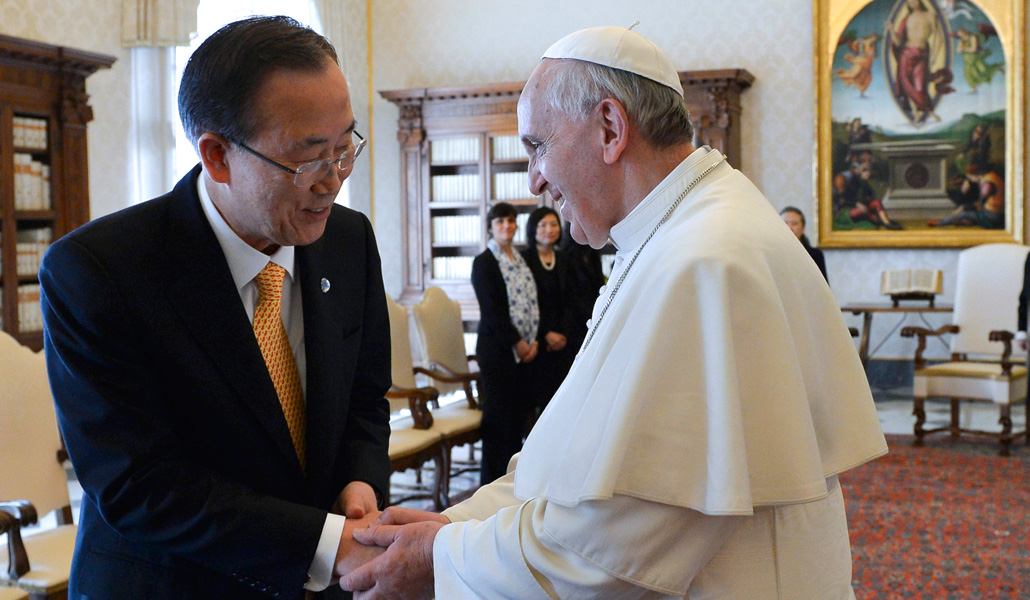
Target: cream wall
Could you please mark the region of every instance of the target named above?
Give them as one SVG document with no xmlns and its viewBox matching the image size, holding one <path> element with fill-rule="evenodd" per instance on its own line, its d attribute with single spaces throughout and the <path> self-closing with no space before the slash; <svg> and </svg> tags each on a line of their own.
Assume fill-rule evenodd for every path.
<svg viewBox="0 0 1030 600">
<path fill-rule="evenodd" d="M 4 0 L 0 6 L 0 33 L 13 36 L 114 56 L 118 59 L 110 69 L 101 70 L 86 79 L 86 87 L 94 113 L 94 120 L 88 126 L 88 142 L 91 212 L 93 219 L 128 205 L 134 180 L 128 167 L 131 134 L 128 117 L 131 97 L 129 52 L 120 47 L 121 0 Z"/>
<path fill-rule="evenodd" d="M 526 0 L 516 3 L 484 2 L 480 0 L 373 0 L 372 5 L 373 86 L 375 90 L 458 85 L 525 80 L 548 45 L 565 34 L 584 27 L 641 23 L 636 29 L 666 51 L 679 70 L 743 67 L 756 76 L 753 86 L 743 94 L 743 171 L 762 189 L 774 206 L 797 205 L 809 215 L 809 234 L 815 231 L 812 175 L 814 105 L 812 43 L 812 3 L 808 0 L 722 0 L 718 2 L 671 0 L 627 3 L 623 0 Z M 943 303 L 952 299 L 958 250 L 826 250 L 826 257 L 832 290 L 840 303 L 877 299 L 882 269 L 929 265 L 945 271 Z M 401 291 L 399 149 L 395 140 L 397 108 L 377 96 L 373 106 L 375 122 L 375 224 L 382 254 L 388 294 L 397 295 Z M 914 344 L 892 334 L 878 356 L 911 356 Z M 874 322 L 873 342 L 887 336 L 895 322 L 882 316 Z M 940 316 L 929 320 L 936 326 L 947 322 Z M 858 318 L 847 315 L 848 324 L 859 325 Z M 938 356 L 947 353 L 943 346 L 933 349 Z"/>
</svg>

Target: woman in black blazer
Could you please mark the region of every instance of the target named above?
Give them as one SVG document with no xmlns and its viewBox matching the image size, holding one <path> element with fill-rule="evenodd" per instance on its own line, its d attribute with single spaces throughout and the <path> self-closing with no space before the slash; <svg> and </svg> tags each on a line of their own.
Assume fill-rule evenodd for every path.
<svg viewBox="0 0 1030 600">
<path fill-rule="evenodd" d="M 491 235 L 487 249 L 473 260 L 471 280 L 480 308 L 476 354 L 481 374 L 482 426 L 483 452 L 481 470 L 481 484 L 486 484 L 505 474 L 508 460 L 521 449 L 524 426 L 533 406 L 529 383 L 531 379 L 530 365 L 538 354 L 537 331 L 540 322 L 536 286 L 531 272 L 521 255 L 512 246 L 517 227 L 515 207 L 507 203 L 498 203 L 491 208 L 487 216 Z"/>
<path fill-rule="evenodd" d="M 533 363 L 533 374 L 531 386 L 535 407 L 542 411 L 563 381 L 571 365 L 571 360 L 567 359 L 571 314 L 567 309 L 566 287 L 568 283 L 570 263 L 567 256 L 555 247 L 562 234 L 561 223 L 557 212 L 550 207 L 539 207 L 531 213 L 527 222 L 526 235 L 527 246 L 522 255 L 533 274 L 537 289 L 540 317 L 537 339 L 539 352 Z"/>
<path fill-rule="evenodd" d="M 799 208 L 788 206 L 783 209 L 780 213 L 781 216 L 802 244 L 805 249 L 818 267 L 824 278 L 828 282 L 824 256 L 821 250 L 811 246 L 809 241 L 804 232 L 806 223 L 804 215 Z"/>
</svg>

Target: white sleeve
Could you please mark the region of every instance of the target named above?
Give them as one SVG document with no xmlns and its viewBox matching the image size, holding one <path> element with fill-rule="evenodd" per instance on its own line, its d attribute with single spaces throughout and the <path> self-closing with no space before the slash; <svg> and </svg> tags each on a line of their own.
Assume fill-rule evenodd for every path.
<svg viewBox="0 0 1030 600">
<path fill-rule="evenodd" d="M 514 476 L 519 454 L 515 454 L 510 461 L 506 475 L 478 489 L 471 498 L 445 510 L 442 514 L 447 517 L 453 522 L 473 520 L 484 520 L 498 512 L 502 508 L 522 503 L 514 494 Z"/>
<path fill-rule="evenodd" d="M 331 583 L 335 565 L 335 559 L 343 532 L 346 518 L 340 515 L 329 513 L 324 524 L 321 536 L 311 565 L 308 571 L 308 579 L 303 588 L 312 591 L 321 591 L 327 588 Z"/>
<path fill-rule="evenodd" d="M 575 507 L 564 507 L 539 499 L 503 509 L 488 520 L 449 524 L 440 530 L 434 544 L 435 589 L 437 598 L 500 600 L 564 599 L 661 600 L 684 597 L 695 575 L 703 568 L 744 517 L 704 515 L 688 509 L 659 504 L 623 495 L 611 499 L 584 502 Z"/>
</svg>

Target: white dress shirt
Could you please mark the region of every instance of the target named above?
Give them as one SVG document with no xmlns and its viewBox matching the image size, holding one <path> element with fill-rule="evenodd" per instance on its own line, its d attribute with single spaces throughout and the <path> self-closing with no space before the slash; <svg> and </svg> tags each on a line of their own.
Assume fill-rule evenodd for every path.
<svg viewBox="0 0 1030 600">
<path fill-rule="evenodd" d="M 302 301 L 300 287 L 292 285 L 296 271 L 294 246 L 281 246 L 271 257 L 248 245 L 229 226 L 214 205 L 206 188 L 207 176 L 203 171 L 198 180 L 198 192 L 203 210 L 223 251 L 248 318 L 252 323 L 259 296 L 255 278 L 270 260 L 286 270 L 282 292 L 282 319 L 295 359 L 302 388 L 306 397 L 306 361 Z M 312 564 L 308 571 L 309 579 L 305 586 L 308 590 L 321 591 L 330 585 L 340 540 L 344 529 L 345 517 L 328 513 Z"/>
</svg>

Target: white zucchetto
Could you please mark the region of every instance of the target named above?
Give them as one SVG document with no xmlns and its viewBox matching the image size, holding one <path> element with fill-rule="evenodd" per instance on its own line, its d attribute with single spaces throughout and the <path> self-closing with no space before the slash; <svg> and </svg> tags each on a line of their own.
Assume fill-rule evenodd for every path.
<svg viewBox="0 0 1030 600">
<path fill-rule="evenodd" d="M 654 44 L 643 36 L 623 27 L 608 26 L 584 29 L 571 33 L 550 46 L 543 54 L 543 59 L 576 59 L 630 72 L 657 82 L 671 88 L 682 96 L 683 90 L 678 74 L 667 55 Z"/>
</svg>

